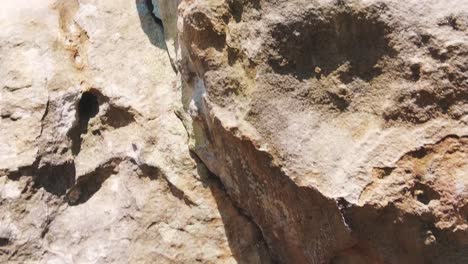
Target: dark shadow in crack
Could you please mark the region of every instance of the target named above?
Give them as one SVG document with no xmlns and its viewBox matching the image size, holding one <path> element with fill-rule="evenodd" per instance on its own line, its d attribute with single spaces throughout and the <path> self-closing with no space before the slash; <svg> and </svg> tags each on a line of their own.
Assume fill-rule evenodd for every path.
<svg viewBox="0 0 468 264">
<path fill-rule="evenodd" d="M 176 186 L 169 180 L 166 177 L 160 169 L 154 166 L 153 166 L 146 164 L 140 164 L 142 165 L 138 165 L 138 166 L 141 171 L 143 176 L 147 177 L 152 180 L 156 180 L 159 178 L 163 179 L 167 184 L 170 191 L 172 195 L 182 201 L 187 205 L 191 207 L 197 204 L 192 201 L 191 201 L 189 197 L 187 197 L 183 191 Z M 134 161 L 131 161 L 135 164 L 138 164 Z"/>
<path fill-rule="evenodd" d="M 69 135 L 72 141 L 72 145 L 71 149 L 74 156 L 78 155 L 81 150 L 82 139 L 81 135 L 87 133 L 89 121 L 97 115 L 99 111 L 100 105 L 99 98 L 103 96 L 96 90 L 92 90 L 83 93 L 80 98 L 78 105 L 77 124 L 70 130 Z"/>
<path fill-rule="evenodd" d="M 122 159 L 112 159 L 104 164 L 100 166 L 95 170 L 87 174 L 82 176 L 77 179 L 77 183 L 70 190 L 67 194 L 67 201 L 69 205 L 77 205 L 82 204 L 86 202 L 101 188 L 103 183 L 112 175 L 116 173 L 116 168 L 120 163 Z"/>
<path fill-rule="evenodd" d="M 153 11 L 155 7 L 154 6 L 151 0 L 136 0 L 136 7 L 139 15 L 141 26 L 143 30 L 152 44 L 157 47 L 166 51 L 169 59 L 171 63 L 172 68 L 174 72 L 178 72 L 174 62 L 171 58 L 165 41 L 165 37 L 164 26 L 162 20 L 154 15 Z"/>
<path fill-rule="evenodd" d="M 192 157 L 197 163 L 197 171 L 204 186 L 210 189 L 211 193 L 215 200 L 221 217 L 232 254 L 238 263 L 252 263 L 267 264 L 276 263 L 271 256 L 262 233 L 259 227 L 230 200 L 222 184 L 216 176 L 211 173 L 195 154 L 191 153 Z"/>
<path fill-rule="evenodd" d="M 154 8 L 152 4 L 151 0 L 135 0 L 136 6 L 140 20 L 141 26 L 143 30 L 152 44 L 153 45 L 161 49 L 167 50 L 164 35 L 164 30 L 163 25 L 161 19 L 157 18 L 152 12 Z"/>
<path fill-rule="evenodd" d="M 69 188 L 75 183 L 76 171 L 74 162 L 70 161 L 65 163 L 56 165 L 50 164 L 46 164 L 42 166 L 37 169 L 37 178 L 35 178 L 34 183 L 35 187 L 38 188 L 42 187 L 48 192 L 58 196 L 64 195 Z"/>
<path fill-rule="evenodd" d="M 227 195 L 222 185 L 217 178 L 213 176 L 199 160 L 194 155 L 193 158 L 197 161 L 199 173 L 202 182 L 205 187 L 209 188 L 215 200 L 222 219 L 230 248 L 235 259 L 240 263 L 275 263 L 271 259 L 270 255 L 262 234 L 258 227 L 245 215 L 237 208 L 233 204 Z M 167 51 L 167 48 L 164 37 L 164 29 L 162 21 L 152 13 L 154 7 L 151 0 L 135 0 L 136 6 L 139 15 L 142 28 L 152 44 L 157 47 Z M 179 189 L 168 180 L 166 180 L 172 194 L 176 197 L 182 200 L 189 206 L 195 206 L 197 203 L 190 201 L 183 191 Z M 144 173 L 155 172 L 153 167 L 140 167 Z M 174 71 L 177 72 L 177 70 L 172 63 Z M 150 179 L 155 179 L 157 174 Z"/>
</svg>

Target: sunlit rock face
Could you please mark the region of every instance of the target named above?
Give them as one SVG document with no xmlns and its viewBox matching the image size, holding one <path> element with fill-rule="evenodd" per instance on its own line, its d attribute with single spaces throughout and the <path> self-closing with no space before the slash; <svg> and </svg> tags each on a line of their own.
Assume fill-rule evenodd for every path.
<svg viewBox="0 0 468 264">
<path fill-rule="evenodd" d="M 3 1 L 0 5 L 0 114 L 0 263 L 269 263 L 269 256 L 258 227 L 232 204 L 221 184 L 191 157 L 187 144 L 188 136 L 183 124 L 175 113 L 181 103 L 180 81 L 170 62 L 161 25 L 152 16 L 147 1 L 109 0 L 83 1 L 73 0 L 45 1 L 22 1 Z"/>
<path fill-rule="evenodd" d="M 468 201 L 468 75 L 468 3 L 461 1 L 290 1 L 237 0 L 202 1 L 183 1 L 179 6 L 179 33 L 178 61 L 184 84 L 182 101 L 190 123 L 190 147 L 223 183 L 229 195 L 260 227 L 274 258 L 282 263 L 461 263 L 468 262 L 468 222 L 466 210 Z"/>
<path fill-rule="evenodd" d="M 312 263 L 355 264 L 396 263 L 468 263 L 468 1 L 284 0 L 19 0 L 0 3 L 0 263 Z"/>
</svg>

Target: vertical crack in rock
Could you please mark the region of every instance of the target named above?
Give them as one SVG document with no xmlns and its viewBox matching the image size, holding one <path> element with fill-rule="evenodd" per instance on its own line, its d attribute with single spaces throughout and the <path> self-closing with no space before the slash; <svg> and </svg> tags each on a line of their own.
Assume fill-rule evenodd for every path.
<svg viewBox="0 0 468 264">
<path fill-rule="evenodd" d="M 163 23 L 160 17 L 157 17 L 155 13 L 155 8 L 153 4 L 152 0 L 145 0 L 145 2 L 149 12 L 150 12 L 151 16 L 156 24 L 160 27 L 163 32 L 164 30 Z"/>
<path fill-rule="evenodd" d="M 225 198 L 231 206 L 235 209 L 238 214 L 254 227 L 254 233 L 258 236 L 255 240 L 254 250 L 256 250 L 261 254 L 260 258 L 254 263 L 269 264 L 278 263 L 277 256 L 268 245 L 267 241 L 263 233 L 261 226 L 256 223 L 249 214 L 238 205 L 237 201 L 232 199 L 228 192 L 226 191 L 225 186 L 222 182 L 219 177 L 212 173 L 195 152 L 191 151 L 192 158 L 196 161 L 199 174 L 203 177 L 202 181 L 206 184 L 214 187 L 211 187 L 213 195 L 218 203 L 218 208 L 222 217 L 226 218 L 230 216 L 225 216 L 223 201 Z M 236 244 L 240 242 L 234 238 L 239 236 L 232 233 L 240 233 L 240 231 L 232 228 L 229 225 L 230 219 L 224 219 L 226 230 L 229 236 L 233 237 L 231 243 Z M 234 252 L 234 254 L 240 254 L 238 261 L 242 264 L 241 259 L 245 259 L 242 255 L 248 255 L 247 252 L 240 251 L 242 252 Z M 238 251 L 238 246 L 233 244 L 230 248 L 234 251 Z"/>
<path fill-rule="evenodd" d="M 175 63 L 174 59 L 169 52 L 166 42 L 164 38 L 165 34 L 165 28 L 164 30 L 163 20 L 155 14 L 155 7 L 152 0 L 144 0 L 146 5 L 147 10 L 150 14 L 154 25 L 148 26 L 143 19 L 144 15 L 140 14 L 140 16 L 142 27 L 152 43 L 154 45 L 165 50 L 169 59 L 171 63 L 172 68 L 177 74 L 178 70 Z M 154 35 L 153 31 L 156 28 L 162 32 L 163 39 L 154 39 L 153 35 Z"/>
<path fill-rule="evenodd" d="M 96 116 L 99 112 L 99 104 L 98 97 L 96 93 L 91 91 L 85 91 L 81 96 L 78 102 L 77 120 L 74 128 L 69 133 L 72 140 L 72 153 L 77 156 L 81 149 L 82 139 L 82 134 L 86 134 L 88 131 L 88 125 L 90 120 Z"/>
<path fill-rule="evenodd" d="M 299 263 L 320 263 L 332 257 L 336 252 L 348 247 L 353 243 L 349 231 L 343 222 L 342 215 L 335 200 L 325 196 L 314 188 L 297 186 L 274 162 L 269 154 L 258 150 L 248 138 L 239 138 L 223 127 L 220 120 L 216 118 L 208 126 L 213 130 L 215 148 L 215 154 L 229 165 L 229 173 L 223 169 L 216 173 L 225 187 L 229 196 L 262 228 L 268 245 L 280 263 L 286 263 L 292 260 Z M 202 159 L 205 163 L 208 157 L 204 155 Z M 221 153 L 216 149 L 223 149 Z"/>
<path fill-rule="evenodd" d="M 260 234 L 261 238 L 259 238 L 260 241 L 254 248 L 260 252 L 268 250 L 264 241 L 265 241 L 263 237 L 262 232 L 258 225 L 250 218 L 238 207 L 235 207 L 238 213 L 257 228 L 256 233 Z M 168 180 L 166 180 L 170 189 L 172 194 L 185 202 L 188 206 L 197 205 L 187 197 L 182 190 L 179 189 Z M 156 25 L 164 31 L 162 20 L 154 15 L 154 8 L 153 4 L 151 0 L 145 0 L 146 4 Z M 234 201 L 230 200 L 228 193 L 224 189 L 223 185 L 214 176 L 213 178 L 209 179 L 216 181 L 215 185 L 217 185 L 219 190 L 223 192 L 224 196 L 228 198 L 234 206 Z M 186 124 L 181 116 L 185 114 L 176 111 L 175 113 L 177 117 L 184 126 L 187 131 L 187 135 L 189 132 L 187 129 Z M 268 256 L 261 257 L 262 260 L 258 263 L 263 263 L 264 260 L 266 264 L 267 263 L 271 263 L 272 255 L 269 251 Z M 142 24 L 143 28 L 151 39 L 150 30 L 145 29 L 143 19 Z M 172 66 L 173 66 L 175 72 L 177 72 L 175 65 L 172 57 L 170 57 Z M 235 230 L 231 230 L 228 226 L 226 232 L 230 233 L 233 232 L 239 232 Z M 199 159 L 195 157 L 198 162 L 198 166 L 204 166 Z M 237 246 L 235 245 L 230 249 L 236 251 Z M 235 254 L 247 254 L 247 252 L 238 252 Z M 225 214 L 221 210 L 221 215 Z M 230 222 L 230 219 L 225 221 Z M 164 47 L 166 50 L 167 52 L 167 47 Z M 245 257 L 239 257 L 243 259 Z M 168 53 L 169 57 L 171 55 Z M 218 195 L 214 193 L 215 196 Z M 211 175 L 211 172 L 208 173 Z"/>
</svg>

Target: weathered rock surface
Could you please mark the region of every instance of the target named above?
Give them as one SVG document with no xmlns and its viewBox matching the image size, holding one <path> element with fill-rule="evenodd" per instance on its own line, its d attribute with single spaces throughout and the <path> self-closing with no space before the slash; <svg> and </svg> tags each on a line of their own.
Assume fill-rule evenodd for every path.
<svg viewBox="0 0 468 264">
<path fill-rule="evenodd" d="M 179 65 L 185 82 L 183 101 L 186 112 L 192 117 L 191 147 L 214 174 L 220 178 L 230 196 L 259 226 L 275 259 L 284 263 L 468 263 L 468 257 L 468 74 L 468 1 L 365 1 L 241 0 L 197 1 L 182 1 L 179 9 Z"/>
<path fill-rule="evenodd" d="M 0 3 L 0 189 L 0 263 L 375 263 L 468 263 L 468 1 L 289 0 L 19 0 Z"/>
<path fill-rule="evenodd" d="M 220 183 L 193 160 L 187 147 L 187 132 L 175 112 L 180 106 L 180 83 L 166 53 L 162 28 L 153 20 L 146 1 L 82 1 L 74 0 L 52 1 L 3 1 L 0 10 L 0 87 L 0 213 L 0 263 L 251 263 L 270 262 L 260 231 L 255 224 L 233 206 Z"/>
</svg>

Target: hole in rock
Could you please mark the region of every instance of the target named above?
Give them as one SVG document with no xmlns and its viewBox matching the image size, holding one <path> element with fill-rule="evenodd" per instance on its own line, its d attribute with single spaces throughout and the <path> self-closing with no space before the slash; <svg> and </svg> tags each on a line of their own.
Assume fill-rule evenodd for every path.
<svg viewBox="0 0 468 264">
<path fill-rule="evenodd" d="M 84 92 L 79 102 L 78 109 L 80 121 L 81 123 L 81 120 L 88 120 L 93 117 L 97 115 L 99 111 L 99 104 L 97 96 L 91 92 Z"/>
<path fill-rule="evenodd" d="M 78 124 L 71 130 L 69 135 L 72 140 L 72 152 L 75 156 L 80 152 L 81 148 L 81 141 L 82 143 L 81 135 L 87 133 L 88 125 L 90 119 L 96 116 L 99 112 L 99 102 L 97 92 L 88 91 L 83 93 L 78 104 Z"/>
<path fill-rule="evenodd" d="M 411 73 L 411 77 L 413 81 L 417 81 L 419 80 L 421 76 L 420 77 L 421 73 L 421 65 L 419 64 L 414 64 L 410 66 Z"/>
<path fill-rule="evenodd" d="M 9 238 L 4 237 L 0 237 L 0 247 L 7 246 L 10 242 Z"/>
<path fill-rule="evenodd" d="M 414 187 L 413 194 L 415 196 L 418 201 L 426 205 L 430 203 L 430 201 L 440 199 L 440 194 L 436 191 L 434 190 L 430 187 L 424 184 L 420 183 L 416 183 Z"/>
<path fill-rule="evenodd" d="M 48 192 L 58 196 L 65 194 L 68 189 L 75 183 L 76 172 L 75 165 L 73 161 L 61 164 L 55 165 L 51 164 L 47 164 L 39 168 L 38 167 L 37 177 L 35 180 L 35 184 L 36 188 L 42 187 Z"/>
<path fill-rule="evenodd" d="M 381 73 L 381 69 L 376 64 L 386 55 L 391 56 L 395 52 L 389 47 L 388 26 L 375 16 L 363 13 L 354 13 L 350 11 L 343 11 L 339 13 L 335 13 L 324 10 L 313 10 L 301 20 L 288 23 L 277 24 L 272 31 L 273 42 L 271 48 L 275 54 L 270 57 L 270 64 L 275 72 L 282 74 L 292 74 L 301 79 L 307 79 L 311 77 L 317 77 L 316 68 L 321 68 L 320 74 L 326 76 L 337 70 L 343 65 L 347 65 L 346 71 L 339 74 L 358 77 L 364 80 L 370 80 Z"/>
</svg>

